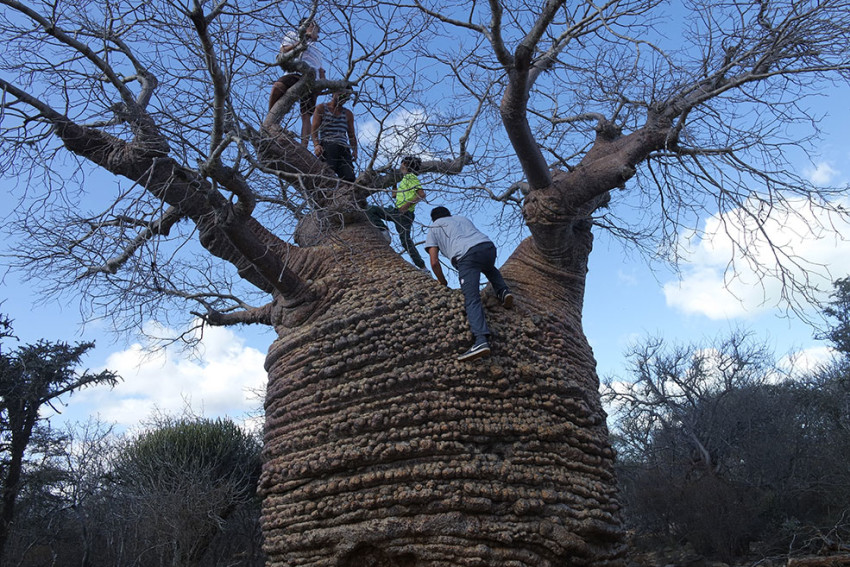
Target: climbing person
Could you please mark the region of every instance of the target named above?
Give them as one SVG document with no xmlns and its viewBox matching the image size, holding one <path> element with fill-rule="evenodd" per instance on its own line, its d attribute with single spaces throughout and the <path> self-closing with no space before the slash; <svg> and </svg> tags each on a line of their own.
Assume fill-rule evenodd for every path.
<svg viewBox="0 0 850 567">
<path fill-rule="evenodd" d="M 512 307 L 514 299 L 499 270 L 495 267 L 496 247 L 488 237 L 477 229 L 469 219 L 461 216 L 452 216 L 447 207 L 439 206 L 431 210 L 431 224 L 426 237 L 425 248 L 429 254 L 431 267 L 438 281 L 443 285 L 448 285 L 439 260 L 440 253 L 449 259 L 458 272 L 461 289 L 464 295 L 466 313 L 471 331 L 475 338 L 473 346 L 457 358 L 461 361 L 474 360 L 490 354 L 490 331 L 486 321 L 479 289 L 480 274 L 483 273 L 493 286 L 497 297 L 503 306 L 508 309 Z"/>
<path fill-rule="evenodd" d="M 325 71 L 321 52 L 315 45 L 318 38 L 320 29 L 317 23 L 309 18 L 302 18 L 297 29 L 286 33 L 282 42 L 278 57 L 297 50 L 301 50 L 299 55 L 292 62 L 303 62 L 316 70 L 318 79 L 325 79 Z M 311 119 L 316 107 L 317 97 L 317 93 L 313 88 L 300 98 L 301 144 L 307 147 L 311 134 Z M 278 79 L 273 85 L 269 101 L 269 110 L 270 112 L 277 101 L 302 78 L 302 73 L 294 72 L 285 75 Z M 304 34 L 303 40 L 299 35 L 299 30 L 303 30 Z"/>
<path fill-rule="evenodd" d="M 410 257 L 411 261 L 421 270 L 428 271 L 412 239 L 412 229 L 415 218 L 414 210 L 417 203 L 425 198 L 425 193 L 417 176 L 421 165 L 421 159 L 414 156 L 406 156 L 401 160 L 400 170 L 403 176 L 399 183 L 395 185 L 392 190 L 393 207 L 370 206 L 365 210 L 372 224 L 386 231 L 386 225 L 383 221 L 391 221 L 395 226 L 400 238 L 403 247 Z"/>
<path fill-rule="evenodd" d="M 353 93 L 350 89 L 332 94 L 331 102 L 318 104 L 313 115 L 312 124 L 312 136 L 315 155 L 323 159 L 341 179 L 351 182 L 355 180 L 353 161 L 357 158 L 357 144 L 354 123 L 353 113 L 344 106 Z"/>
</svg>

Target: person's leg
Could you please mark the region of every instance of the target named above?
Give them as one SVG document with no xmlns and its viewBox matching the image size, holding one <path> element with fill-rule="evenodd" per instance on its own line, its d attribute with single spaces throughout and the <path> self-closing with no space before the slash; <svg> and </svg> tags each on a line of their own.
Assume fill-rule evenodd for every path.
<svg viewBox="0 0 850 567">
<path fill-rule="evenodd" d="M 493 287 L 497 298 L 501 302 L 502 306 L 509 309 L 513 307 L 514 300 L 513 295 L 495 264 L 497 253 L 495 246 L 491 243 L 488 245 L 479 245 L 479 247 L 485 250 L 482 257 L 484 263 L 481 268 L 483 273 Z"/>
<path fill-rule="evenodd" d="M 458 274 L 462 291 L 464 295 L 466 313 L 472 334 L 475 336 L 475 343 L 486 341 L 490 333 L 486 320 L 480 295 L 479 284 L 481 271 L 479 262 L 474 251 L 470 250 L 457 263 Z"/>
<path fill-rule="evenodd" d="M 301 133 L 301 141 L 303 146 L 307 148 L 312 132 L 312 117 L 314 113 L 317 101 L 317 96 L 312 92 L 301 98 L 300 102 L 301 122 L 302 120 Z"/>
<path fill-rule="evenodd" d="M 354 170 L 352 153 L 350 148 L 346 146 L 340 146 L 339 159 L 340 157 L 338 174 L 341 179 L 351 182 L 355 182 L 356 176 Z"/>
<path fill-rule="evenodd" d="M 334 142 L 322 141 L 322 147 L 323 149 L 322 158 L 335 173 L 339 178 L 339 153 L 341 146 Z"/>
<path fill-rule="evenodd" d="M 341 179 L 351 182 L 355 181 L 350 148 L 341 144 L 333 142 L 323 142 L 323 157 L 326 162 L 337 175 Z"/>
<path fill-rule="evenodd" d="M 287 89 L 284 82 L 283 82 L 286 77 L 282 77 L 274 82 L 272 88 L 270 95 L 268 107 L 270 112 L 276 102 L 283 96 Z"/>
<path fill-rule="evenodd" d="M 277 80 L 273 85 L 269 101 L 269 112 L 276 102 L 299 80 L 301 76 L 297 74 L 287 74 Z"/>
<path fill-rule="evenodd" d="M 312 131 L 311 114 L 302 111 L 300 117 L 301 115 L 301 143 L 305 148 L 309 146 L 308 145 L 311 135 Z"/>
<path fill-rule="evenodd" d="M 381 229 L 387 230 L 387 226 L 385 222 L 388 218 L 386 209 L 382 207 L 374 205 L 371 205 L 366 208 L 366 215 L 371 224 Z"/>
<path fill-rule="evenodd" d="M 425 269 L 426 266 L 417 249 L 411 235 L 413 223 L 415 216 L 413 211 L 408 211 L 404 213 L 400 213 L 393 219 L 395 223 L 404 249 L 409 255 L 414 265 L 421 269 Z"/>
<path fill-rule="evenodd" d="M 497 252 L 495 245 L 491 244 L 486 246 L 478 245 L 475 250 L 481 249 L 482 272 L 492 285 L 497 296 L 508 288 L 499 270 L 495 267 L 495 263 Z"/>
</svg>

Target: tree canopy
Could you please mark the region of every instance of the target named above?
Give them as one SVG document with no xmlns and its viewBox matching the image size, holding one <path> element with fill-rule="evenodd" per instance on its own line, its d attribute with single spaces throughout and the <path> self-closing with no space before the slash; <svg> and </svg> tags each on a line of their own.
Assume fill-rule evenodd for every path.
<svg viewBox="0 0 850 567">
<path fill-rule="evenodd" d="M 344 217 L 311 188 L 337 185 L 308 154 L 295 147 L 264 149 L 268 126 L 284 115 L 299 93 L 288 96 L 267 117 L 264 105 L 271 82 L 281 73 L 275 58 L 280 37 L 306 14 L 318 15 L 329 78 L 311 86 L 324 90 L 354 85 L 361 149 L 359 185 L 371 192 L 397 180 L 396 159 L 404 153 L 421 153 L 434 177 L 430 200 L 450 203 L 458 212 L 486 209 L 506 240 L 516 242 L 528 227 L 537 246 L 555 255 L 564 253 L 563 228 L 574 211 L 591 212 L 594 225 L 647 250 L 676 258 L 678 239 L 706 214 L 728 213 L 752 228 L 750 241 L 735 241 L 734 258 L 752 258 L 767 218 L 800 216 L 808 205 L 846 216 L 833 189 L 814 186 L 788 165 L 795 148 L 808 149 L 819 116 L 812 101 L 822 87 L 848 79 L 848 4 L 840 1 L 692 2 L 685 6 L 645 0 L 530 6 L 523 2 L 258 2 L 249 7 L 234 2 L 3 2 L 2 36 L 3 169 L 18 180 L 19 200 L 9 229 L 28 235 L 15 250 L 16 263 L 52 294 L 83 292 L 88 314 L 112 317 L 118 329 L 136 326 L 149 317 L 163 320 L 193 311 L 216 323 L 256 321 L 268 292 L 278 287 L 294 298 L 303 287 L 294 274 L 263 256 L 264 239 L 243 233 L 246 214 L 285 240 L 296 234 L 296 223 L 320 208 Z M 814 267 L 777 246 L 774 265 L 756 265 L 761 274 L 782 278 L 788 300 L 810 297 L 809 281 L 794 266 Z M 116 186 L 103 183 L 98 167 L 125 180 Z M 196 232 L 202 246 L 236 266 L 236 271 L 197 248 Z M 221 230 L 236 250 L 216 249 Z M 284 286 L 269 284 L 269 273 L 283 273 Z"/>
</svg>

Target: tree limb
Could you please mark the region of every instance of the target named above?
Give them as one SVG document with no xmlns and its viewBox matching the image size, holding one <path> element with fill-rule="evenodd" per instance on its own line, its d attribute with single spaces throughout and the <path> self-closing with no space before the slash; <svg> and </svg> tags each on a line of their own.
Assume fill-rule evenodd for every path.
<svg viewBox="0 0 850 567">
<path fill-rule="evenodd" d="M 177 207 L 170 206 L 160 218 L 146 224 L 143 231 L 136 236 L 131 244 L 124 249 L 120 255 L 112 257 L 103 265 L 89 268 L 76 279 L 82 279 L 98 273 L 102 273 L 115 274 L 143 245 L 151 240 L 154 236 L 161 235 L 167 235 L 172 227 L 178 223 L 182 218 Z"/>
<path fill-rule="evenodd" d="M 214 326 L 229 326 L 236 325 L 257 324 L 272 325 L 271 312 L 274 304 L 270 302 L 260 307 L 243 309 L 229 312 L 223 312 L 211 309 L 204 313 L 197 312 L 193 311 L 192 314 L 197 316 L 202 319 L 207 323 Z"/>
<path fill-rule="evenodd" d="M 227 95 L 227 81 L 218 63 L 213 44 L 208 32 L 208 27 L 214 15 L 210 15 L 209 19 L 204 16 L 202 8 L 198 0 L 193 0 L 193 9 L 187 14 L 195 29 L 201 42 L 205 62 L 210 75 L 213 88 L 213 99 L 212 103 L 213 115 L 213 127 L 210 137 L 210 149 L 212 153 L 221 143 L 224 135 L 225 107 Z"/>
<path fill-rule="evenodd" d="M 20 100 L 35 107 L 53 126 L 56 134 L 70 151 L 104 168 L 114 174 L 122 176 L 138 183 L 157 198 L 175 208 L 175 215 L 191 218 L 201 230 L 201 242 L 211 253 L 235 264 L 244 278 L 268 293 L 276 291 L 285 296 L 303 294 L 304 283 L 283 262 L 278 255 L 270 251 L 271 246 L 289 247 L 256 222 L 245 222 L 244 209 L 237 210 L 200 175 L 183 167 L 171 158 L 142 144 L 131 144 L 98 130 L 80 126 L 37 99 L 0 79 L 0 84 Z M 221 174 L 234 183 L 238 177 L 226 171 Z"/>
</svg>

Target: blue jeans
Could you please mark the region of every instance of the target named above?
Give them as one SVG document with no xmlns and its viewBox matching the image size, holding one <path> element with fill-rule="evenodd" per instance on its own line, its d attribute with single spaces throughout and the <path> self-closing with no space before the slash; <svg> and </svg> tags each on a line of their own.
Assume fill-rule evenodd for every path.
<svg viewBox="0 0 850 567">
<path fill-rule="evenodd" d="M 491 242 L 485 242 L 472 247 L 459 259 L 453 262 L 458 271 L 462 291 L 464 295 L 466 313 L 476 344 L 489 339 L 490 331 L 486 321 L 479 288 L 480 276 L 482 272 L 498 294 L 507 288 L 499 270 L 495 267 L 496 253 L 496 246 Z"/>
</svg>

